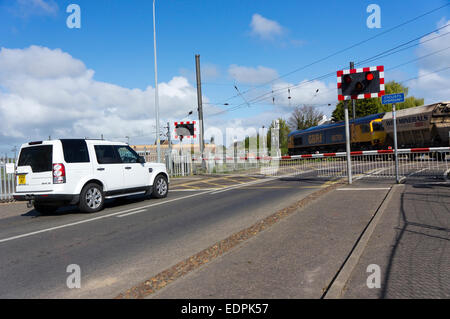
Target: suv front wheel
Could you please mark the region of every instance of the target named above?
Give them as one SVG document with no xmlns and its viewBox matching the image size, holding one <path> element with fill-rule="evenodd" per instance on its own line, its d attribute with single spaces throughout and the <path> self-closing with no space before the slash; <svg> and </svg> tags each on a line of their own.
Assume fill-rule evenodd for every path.
<svg viewBox="0 0 450 319">
<path fill-rule="evenodd" d="M 104 198 L 103 194 L 102 187 L 94 183 L 90 183 L 85 186 L 82 190 L 80 195 L 80 199 L 79 206 L 80 211 L 88 213 L 93 213 L 99 211 L 103 208 L 104 204 Z"/>
<path fill-rule="evenodd" d="M 158 175 L 155 179 L 153 185 L 153 187 L 152 196 L 156 198 L 163 198 L 167 196 L 168 192 L 168 187 L 169 189 L 167 178 L 163 175 Z"/>
</svg>

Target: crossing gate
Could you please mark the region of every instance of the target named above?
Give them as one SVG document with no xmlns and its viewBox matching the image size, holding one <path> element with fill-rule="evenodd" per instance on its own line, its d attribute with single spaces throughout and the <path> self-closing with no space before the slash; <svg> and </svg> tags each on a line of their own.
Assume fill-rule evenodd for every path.
<svg viewBox="0 0 450 319">
<path fill-rule="evenodd" d="M 268 156 L 256 157 L 232 157 L 208 156 L 203 159 L 207 162 L 208 173 L 232 172 L 237 171 L 242 173 L 275 176 L 285 176 L 307 174 L 320 177 L 347 177 L 346 151 L 336 153 L 310 154 L 275 157 Z M 449 165 L 450 157 L 450 147 L 441 147 L 437 148 L 422 148 L 398 149 L 399 176 L 407 178 L 424 177 L 449 179 L 450 169 Z M 395 155 L 393 150 L 374 150 L 372 151 L 361 151 L 351 152 L 352 173 L 354 177 L 366 178 L 395 178 Z M 200 157 L 192 159 L 196 161 L 201 161 Z"/>
</svg>

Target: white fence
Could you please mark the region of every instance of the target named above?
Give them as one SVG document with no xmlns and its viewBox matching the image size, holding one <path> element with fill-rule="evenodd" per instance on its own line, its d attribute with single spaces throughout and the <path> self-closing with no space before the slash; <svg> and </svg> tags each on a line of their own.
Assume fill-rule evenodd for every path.
<svg viewBox="0 0 450 319">
<path fill-rule="evenodd" d="M 266 156 L 262 157 L 235 157 L 231 158 L 213 157 L 207 157 L 203 160 L 206 162 L 207 172 L 211 174 L 238 172 L 248 174 L 254 174 L 274 176 L 299 175 L 308 173 L 313 176 L 324 177 L 347 177 L 347 169 L 346 152 L 339 153 L 311 154 L 304 155 L 275 157 Z M 450 148 L 445 146 L 440 148 L 402 149 L 398 150 L 398 173 L 400 178 L 420 177 L 449 178 L 450 168 Z M 351 153 L 351 163 L 352 175 L 359 178 L 367 177 L 374 178 L 396 178 L 395 159 L 394 150 L 379 150 L 377 151 L 360 151 Z"/>
<path fill-rule="evenodd" d="M 198 155 L 190 156 L 190 154 L 164 153 L 161 158 L 171 176 L 184 176 L 201 173 L 206 174 L 229 174 L 234 173 L 278 176 L 282 175 L 312 173 L 316 176 L 323 177 L 347 177 L 347 171 L 346 152 L 339 153 L 311 154 L 304 155 L 273 157 L 269 156 L 248 156 L 244 154 L 240 156 L 231 157 L 226 155 L 207 154 L 203 159 Z M 398 149 L 398 167 L 399 177 L 420 177 L 427 176 L 440 178 L 449 173 L 450 151 L 449 147 L 436 148 Z M 376 150 L 374 151 L 359 151 L 351 153 L 352 174 L 358 177 L 392 178 L 396 176 L 394 150 Z M 156 161 L 156 154 L 147 153 L 145 156 L 147 161 Z"/>
<path fill-rule="evenodd" d="M 208 155 L 203 159 L 199 156 L 191 156 L 191 154 L 162 153 L 161 159 L 166 165 L 168 171 L 171 176 L 186 176 L 196 174 L 239 174 L 271 176 L 323 177 L 328 178 L 332 177 L 341 178 L 347 177 L 347 171 L 346 152 L 332 153 L 274 157 L 269 156 L 255 157 L 245 155 L 236 157 Z M 398 172 L 400 178 L 427 178 L 450 179 L 450 147 L 443 147 L 439 148 L 403 149 L 398 150 Z M 395 159 L 393 150 L 379 150 L 377 151 L 363 151 L 351 153 L 351 164 L 353 178 L 396 178 Z M 0 202 L 13 200 L 12 196 L 15 185 L 15 174 L 6 174 L 6 163 L 13 163 L 13 159 L 0 158 Z M 147 161 L 156 162 L 157 157 L 155 153 L 140 153 Z"/>
<path fill-rule="evenodd" d="M 8 162 L 9 163 L 14 163 L 14 160 L 10 158 L 3 157 L 2 159 L 0 156 L 0 202 L 5 202 L 12 201 L 13 199 L 12 194 L 14 193 L 15 187 L 15 175 L 13 174 L 7 174 L 6 167 Z"/>
<path fill-rule="evenodd" d="M 175 152 L 161 152 L 161 162 L 165 164 L 168 174 L 173 177 L 176 176 L 188 176 L 194 174 L 198 172 L 194 162 L 190 153 L 182 153 L 181 155 Z M 157 162 L 157 153 L 153 152 L 145 151 L 138 151 L 137 153 L 145 158 L 147 162 Z"/>
</svg>

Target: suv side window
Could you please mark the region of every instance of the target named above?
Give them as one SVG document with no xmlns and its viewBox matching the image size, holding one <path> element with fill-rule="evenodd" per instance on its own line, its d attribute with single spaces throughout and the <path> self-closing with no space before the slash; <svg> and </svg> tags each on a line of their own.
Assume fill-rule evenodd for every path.
<svg viewBox="0 0 450 319">
<path fill-rule="evenodd" d="M 72 139 L 60 139 L 63 147 L 64 158 L 67 163 L 89 163 L 90 161 L 87 146 L 85 140 L 76 139 L 70 140 Z"/>
<path fill-rule="evenodd" d="M 114 146 L 116 149 L 123 164 L 124 163 L 138 163 L 139 155 L 132 149 L 128 146 Z"/>
<path fill-rule="evenodd" d="M 121 163 L 121 161 L 117 154 L 113 145 L 94 145 L 95 153 L 96 153 L 97 161 L 100 164 L 116 164 Z"/>
</svg>

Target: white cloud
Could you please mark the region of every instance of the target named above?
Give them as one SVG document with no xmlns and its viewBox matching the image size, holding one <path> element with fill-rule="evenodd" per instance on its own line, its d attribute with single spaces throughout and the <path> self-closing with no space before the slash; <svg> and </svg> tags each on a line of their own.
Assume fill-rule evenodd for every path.
<svg viewBox="0 0 450 319">
<path fill-rule="evenodd" d="M 255 67 L 257 68 L 243 66 L 231 65 L 228 70 L 230 76 L 235 80 L 240 83 L 247 84 L 259 84 L 266 83 L 275 79 L 278 77 L 277 71 L 273 69 L 261 66 Z"/>
<path fill-rule="evenodd" d="M 268 19 L 256 13 L 252 17 L 251 24 L 250 22 L 251 30 L 251 34 L 260 38 L 264 40 L 268 40 L 272 39 L 277 36 L 279 36 L 283 34 L 285 30 L 277 21 Z"/>
<path fill-rule="evenodd" d="M 147 142 L 153 140 L 155 128 L 154 87 L 148 86 L 145 90 L 124 88 L 114 84 L 94 80 L 94 71 L 86 68 L 83 62 L 58 49 L 52 50 L 38 45 L 23 49 L 13 49 L 1 48 L 0 53 L 0 132 L 0 141 L 12 140 L 21 142 L 51 136 L 56 138 L 67 137 L 98 137 L 103 134 L 107 137 L 117 137 L 145 135 Z M 174 77 L 168 83 L 159 83 L 160 118 L 162 123 L 183 119 L 197 102 L 196 89 L 183 77 Z M 204 97 L 205 103 L 209 100 Z"/>
<path fill-rule="evenodd" d="M 450 101 L 450 69 L 441 73 L 433 73 L 431 71 L 420 69 L 418 73 L 418 79 L 410 81 L 407 86 L 411 87 L 410 94 L 415 96 L 417 98 L 425 97 L 425 104 L 443 101 Z"/>
<path fill-rule="evenodd" d="M 14 11 L 18 14 L 25 17 L 33 15 L 55 15 L 58 11 L 58 6 L 55 0 L 16 0 L 17 6 Z"/>
<path fill-rule="evenodd" d="M 424 37 L 420 41 L 420 45 L 417 51 L 417 56 L 424 56 L 431 53 L 438 52 L 426 58 L 420 60 L 418 64 L 419 69 L 418 74 L 418 79 L 404 83 L 411 88 L 410 93 L 412 95 L 425 98 L 425 103 L 431 103 L 444 100 L 446 101 L 450 100 L 450 69 L 439 73 L 432 74 L 432 72 L 443 69 L 450 66 L 450 49 L 448 49 L 450 41 L 450 34 L 443 35 L 450 31 L 450 25 L 436 32 Z M 438 28 L 446 25 L 450 24 L 450 20 L 443 18 L 437 24 Z M 429 40 L 439 35 L 443 36 L 434 40 Z"/>
<path fill-rule="evenodd" d="M 446 20 L 442 19 L 437 24 L 438 27 L 448 26 L 436 32 L 426 36 L 421 39 L 420 42 L 421 43 L 417 51 L 417 56 L 422 56 L 438 51 L 442 51 L 427 58 L 420 60 L 419 65 L 422 68 L 431 70 L 449 66 L 450 62 L 450 50 L 443 50 L 450 46 L 450 20 Z M 430 40 L 438 36 L 442 36 L 434 40 Z"/>
</svg>

